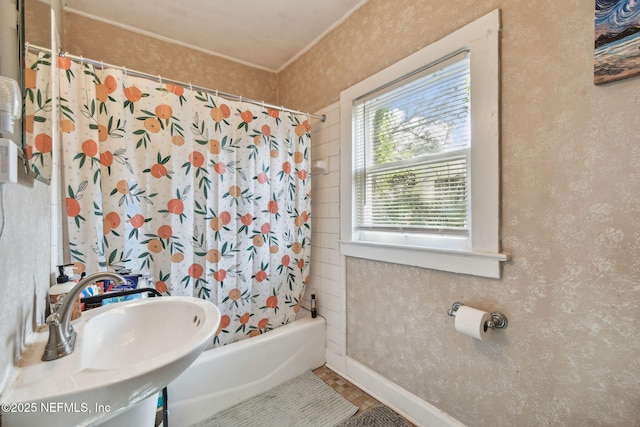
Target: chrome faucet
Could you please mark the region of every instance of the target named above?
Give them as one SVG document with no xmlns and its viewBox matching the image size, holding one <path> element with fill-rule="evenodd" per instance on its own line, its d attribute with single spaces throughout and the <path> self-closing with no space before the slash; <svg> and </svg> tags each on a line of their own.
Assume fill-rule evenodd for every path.
<svg viewBox="0 0 640 427">
<path fill-rule="evenodd" d="M 79 281 L 64 298 L 60 309 L 47 317 L 46 322 L 49 327 L 49 338 L 42 359 L 44 361 L 48 361 L 55 360 L 70 354 L 74 351 L 74 347 L 76 338 L 76 332 L 70 322 L 72 312 L 74 305 L 83 289 L 87 286 L 97 281 L 106 280 L 111 280 L 117 283 L 122 284 L 126 283 L 124 277 L 118 274 L 109 272 L 98 272 L 84 278 Z"/>
</svg>

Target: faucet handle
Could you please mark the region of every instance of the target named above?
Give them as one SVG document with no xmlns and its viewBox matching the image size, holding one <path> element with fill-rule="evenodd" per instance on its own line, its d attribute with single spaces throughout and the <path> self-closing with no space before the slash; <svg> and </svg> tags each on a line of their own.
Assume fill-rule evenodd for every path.
<svg viewBox="0 0 640 427">
<path fill-rule="evenodd" d="M 57 309 L 60 305 L 56 304 L 57 307 L 55 312 L 51 313 L 46 319 L 45 321 L 46 323 L 49 327 L 54 326 L 60 326 L 61 322 L 61 318 L 60 314 Z"/>
<path fill-rule="evenodd" d="M 55 303 L 51 304 L 51 312 L 53 313 L 58 312 L 61 307 L 64 300 L 64 295 L 58 295 L 55 301 Z"/>
</svg>

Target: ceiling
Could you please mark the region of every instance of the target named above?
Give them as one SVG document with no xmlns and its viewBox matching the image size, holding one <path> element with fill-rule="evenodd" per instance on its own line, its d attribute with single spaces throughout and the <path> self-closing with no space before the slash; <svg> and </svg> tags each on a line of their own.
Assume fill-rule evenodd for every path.
<svg viewBox="0 0 640 427">
<path fill-rule="evenodd" d="M 149 36 L 175 43 L 259 68 L 276 72 L 284 68 L 312 46 L 368 0 L 179 0 L 112 0 L 106 1 L 84 0 L 64 0 L 64 7 L 67 12 L 75 13 Z"/>
</svg>

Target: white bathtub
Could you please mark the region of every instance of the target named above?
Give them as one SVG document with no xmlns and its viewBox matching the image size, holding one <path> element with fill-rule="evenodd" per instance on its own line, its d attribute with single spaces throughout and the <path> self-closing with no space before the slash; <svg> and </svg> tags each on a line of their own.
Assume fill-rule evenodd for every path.
<svg viewBox="0 0 640 427">
<path fill-rule="evenodd" d="M 268 390 L 311 369 L 322 366 L 325 362 L 326 332 L 325 319 L 319 316 L 313 319 L 307 311 L 301 310 L 296 321 L 262 335 L 203 352 L 195 362 L 168 386 L 168 427 L 188 426 L 208 418 L 212 415 L 235 404 Z"/>
</svg>

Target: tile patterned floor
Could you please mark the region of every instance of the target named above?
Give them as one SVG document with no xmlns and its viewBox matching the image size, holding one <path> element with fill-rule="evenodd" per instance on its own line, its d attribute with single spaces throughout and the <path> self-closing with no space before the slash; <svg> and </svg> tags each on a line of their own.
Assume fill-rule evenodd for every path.
<svg viewBox="0 0 640 427">
<path fill-rule="evenodd" d="M 313 373 L 331 387 L 338 393 L 353 404 L 358 407 L 356 415 L 368 409 L 381 405 L 383 404 L 352 384 L 332 370 L 325 366 L 313 370 Z M 405 420 L 409 426 L 416 426 L 406 419 Z"/>
<path fill-rule="evenodd" d="M 376 406 L 381 405 L 381 403 L 360 389 L 349 382 L 326 366 L 323 366 L 312 371 L 313 373 L 331 387 L 338 393 L 354 405 L 358 407 L 358 413 L 359 413 Z"/>
</svg>

